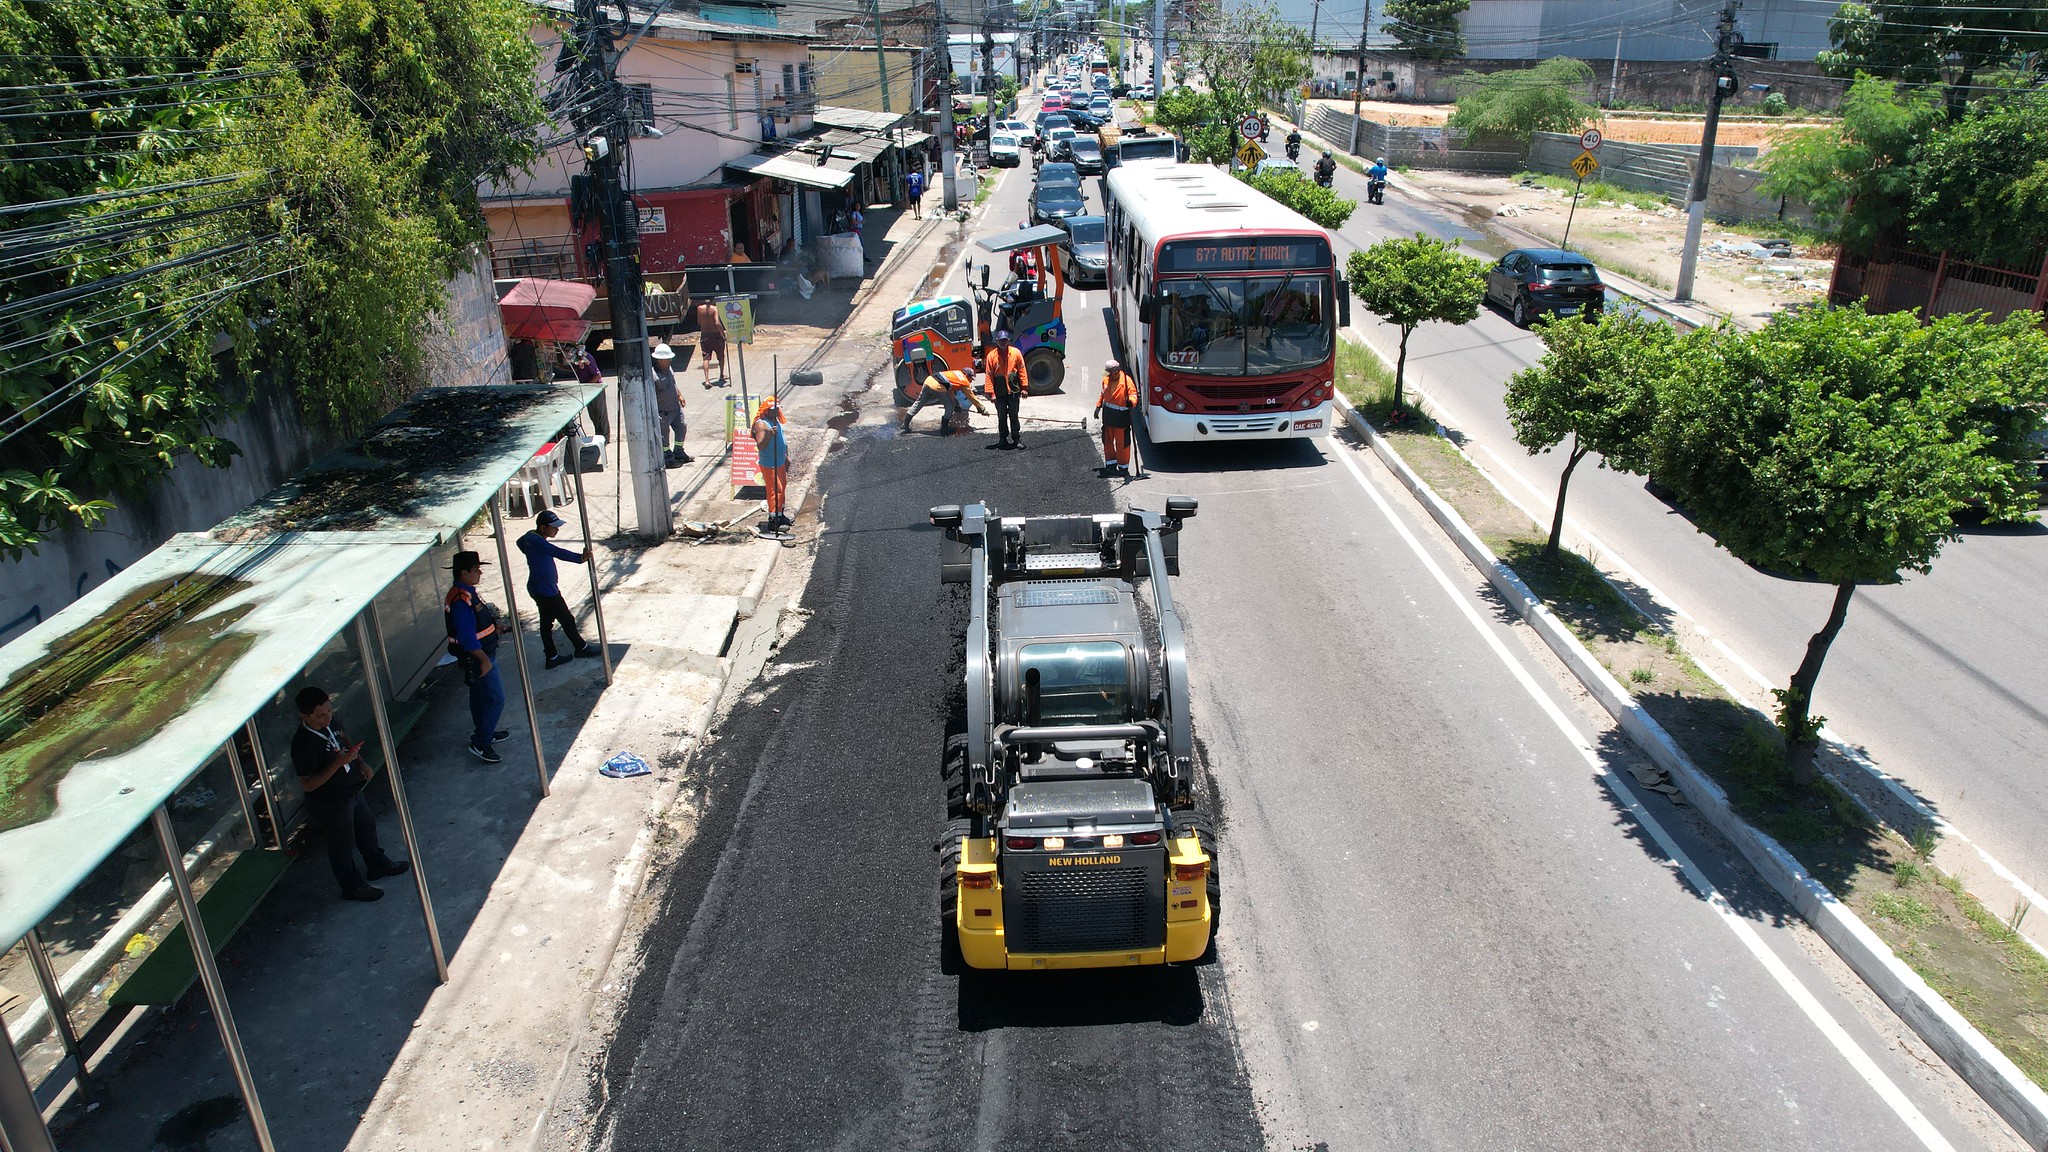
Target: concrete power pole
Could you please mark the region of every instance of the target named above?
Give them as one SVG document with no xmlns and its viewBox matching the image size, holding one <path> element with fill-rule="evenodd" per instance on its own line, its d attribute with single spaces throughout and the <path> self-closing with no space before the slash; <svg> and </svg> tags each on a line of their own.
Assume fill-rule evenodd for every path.
<svg viewBox="0 0 2048 1152">
<path fill-rule="evenodd" d="M 664 460 L 658 444 L 658 424 L 646 330 L 637 223 L 637 207 L 623 186 L 624 156 L 632 131 L 625 103 L 625 91 L 616 78 L 619 57 L 598 13 L 596 0 L 577 0 L 576 33 L 583 52 L 576 70 L 591 112 L 577 119 L 599 219 L 621 405 L 621 428 L 615 429 L 625 437 L 636 511 L 636 535 L 647 541 L 666 540 L 674 530 Z"/>
<path fill-rule="evenodd" d="M 1152 37 L 1153 42 L 1152 63 L 1153 97 L 1155 101 L 1166 91 L 1164 67 L 1166 51 L 1165 30 L 1165 9 L 1167 0 L 1153 0 L 1152 7 L 1153 20 Z"/>
<path fill-rule="evenodd" d="M 1353 156 L 1358 155 L 1362 112 L 1362 93 L 1366 83 L 1365 66 L 1370 19 L 1370 0 L 1366 0 L 1362 17 L 1361 30 L 1357 53 L 1357 62 L 1354 92 L 1353 124 L 1348 151 Z"/>
<path fill-rule="evenodd" d="M 891 105 L 884 34 L 879 0 L 871 0 L 871 10 L 874 21 L 874 36 L 877 53 L 878 79 L 881 105 L 884 113 L 891 112 Z"/>
<path fill-rule="evenodd" d="M 941 150 L 941 174 L 943 194 L 943 210 L 949 213 L 957 210 L 959 202 L 955 160 L 955 130 L 952 108 L 952 97 L 954 70 L 951 52 L 950 34 L 946 20 L 943 0 L 934 0 L 934 13 L 936 22 L 941 71 L 939 135 Z"/>
<path fill-rule="evenodd" d="M 1714 87 L 1706 116 L 1700 153 L 1696 165 L 1689 204 L 1686 234 L 1674 295 L 1676 302 L 1691 302 L 1699 246 L 1710 183 L 1720 110 L 1727 93 L 1733 90 L 1736 78 L 1730 67 L 1733 49 L 1738 41 L 1734 23 L 1738 0 L 1729 0 L 1722 12 L 1718 28 L 1716 53 L 1710 62 L 1714 75 Z"/>
</svg>

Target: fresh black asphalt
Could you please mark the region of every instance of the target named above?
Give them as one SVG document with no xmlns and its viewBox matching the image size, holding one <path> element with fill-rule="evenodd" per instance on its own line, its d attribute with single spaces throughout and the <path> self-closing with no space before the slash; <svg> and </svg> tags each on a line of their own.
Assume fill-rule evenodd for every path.
<svg viewBox="0 0 2048 1152">
<path fill-rule="evenodd" d="M 925 517 L 931 505 L 986 500 L 1004 513 L 1094 512 L 1114 508 L 1092 439 L 1076 429 L 1027 430 L 1027 452 L 986 451 L 988 435 L 936 436 L 922 422 L 914 433 L 857 425 L 819 475 L 827 524 L 801 605 L 812 613 L 802 631 L 770 659 L 760 692 L 735 708 L 697 757 L 706 804 L 690 847 L 652 888 L 661 910 L 641 948 L 644 962 L 597 1085 L 598 1139 L 612 1149 L 1255 1149 L 1263 1144 L 1218 966 L 1043 974 L 941 973 L 934 841 L 943 810 L 937 756 L 959 679 L 963 591 L 938 583 L 938 534 Z"/>
</svg>

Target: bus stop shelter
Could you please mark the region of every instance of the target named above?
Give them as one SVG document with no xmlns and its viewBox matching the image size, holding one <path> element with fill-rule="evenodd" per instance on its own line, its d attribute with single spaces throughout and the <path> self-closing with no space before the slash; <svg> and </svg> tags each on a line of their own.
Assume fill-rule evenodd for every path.
<svg viewBox="0 0 2048 1152">
<path fill-rule="evenodd" d="M 195 969 L 260 1148 L 275 1148 L 226 996 L 173 820 L 171 797 L 225 753 L 256 852 L 282 850 L 287 829 L 272 771 L 244 774 L 244 751 L 263 757 L 255 720 L 336 638 L 352 638 L 423 917 L 427 947 L 440 982 L 447 980 L 447 964 L 397 754 L 390 702 L 398 671 L 377 608 L 379 594 L 417 573 L 488 509 L 542 793 L 549 781 L 521 639 L 497 494 L 583 411 L 601 385 L 437 389 L 420 393 L 364 435 L 207 534 L 181 534 L 0 651 L 0 941 L 22 941 L 75 1075 L 84 1076 L 87 1060 L 37 929 L 94 869 L 147 824 L 166 863 Z M 11 1152 L 55 1150 L 19 1053 L 0 1064 L 0 1143 Z M 588 569 L 601 646 L 605 643 L 593 563 Z M 583 509 L 580 473 L 574 474 L 579 514 Z M 439 604 L 430 623 L 438 649 Z"/>
</svg>

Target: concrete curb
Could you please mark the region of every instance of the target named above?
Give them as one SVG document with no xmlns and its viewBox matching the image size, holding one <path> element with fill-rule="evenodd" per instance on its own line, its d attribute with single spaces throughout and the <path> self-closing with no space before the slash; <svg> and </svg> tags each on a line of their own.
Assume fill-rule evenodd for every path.
<svg viewBox="0 0 2048 1152">
<path fill-rule="evenodd" d="M 1684 795 L 1774 889 L 1794 907 L 1852 969 L 2034 1149 L 2048 1149 L 2048 1092 L 2044 1092 L 1901 960 L 1851 911 L 1818 882 L 1775 840 L 1746 823 L 1732 808 L 1724 791 L 1693 764 L 1671 737 L 1441 498 L 1437 496 L 1340 393 L 1336 404 L 1350 425 L 1364 434 L 1375 455 L 1391 470 L 1499 594 L 1506 598 L 1638 746 L 1671 776 Z"/>
</svg>

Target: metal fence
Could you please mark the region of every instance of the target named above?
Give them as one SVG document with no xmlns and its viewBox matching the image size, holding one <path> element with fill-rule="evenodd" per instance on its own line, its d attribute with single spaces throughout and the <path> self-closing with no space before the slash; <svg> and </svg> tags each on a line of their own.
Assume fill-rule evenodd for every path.
<svg viewBox="0 0 2048 1152">
<path fill-rule="evenodd" d="M 1871 312 L 1889 312 L 1918 309 L 1924 318 L 1974 311 L 1986 312 L 1994 322 L 2018 311 L 2041 312 L 2048 297 L 2048 258 L 2034 271 L 1971 263 L 1951 258 L 1947 253 L 1931 254 L 1892 245 L 1879 245 L 1868 257 L 1844 253 L 1837 263 L 1829 294 L 1830 302 L 1841 306 L 1866 298 Z"/>
</svg>

